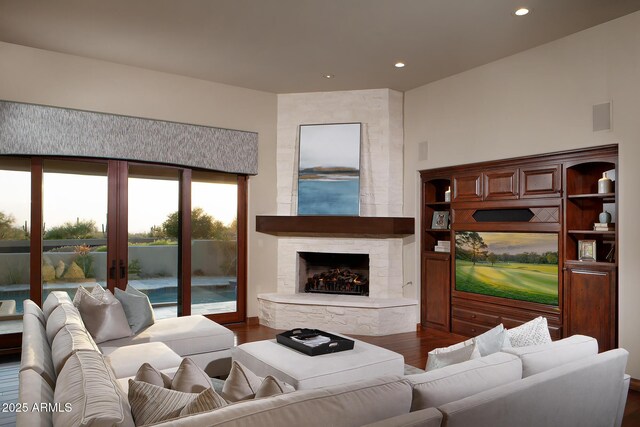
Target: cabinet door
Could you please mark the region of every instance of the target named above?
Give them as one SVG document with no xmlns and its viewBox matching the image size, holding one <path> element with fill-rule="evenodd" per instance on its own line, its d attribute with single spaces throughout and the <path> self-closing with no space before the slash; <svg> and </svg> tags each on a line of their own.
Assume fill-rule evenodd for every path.
<svg viewBox="0 0 640 427">
<path fill-rule="evenodd" d="M 540 167 L 524 168 L 520 170 L 520 198 L 551 197 L 560 197 L 561 193 L 561 184 L 560 165 L 549 165 Z"/>
<path fill-rule="evenodd" d="M 594 268 L 575 266 L 570 265 L 565 269 L 566 309 L 566 325 L 565 336 L 580 334 L 597 338 L 600 352 L 616 348 L 616 275 L 615 266 Z"/>
<path fill-rule="evenodd" d="M 484 173 L 484 200 L 503 200 L 518 199 L 518 171 L 514 169 L 508 170 L 490 171 Z"/>
<path fill-rule="evenodd" d="M 423 255 L 422 278 L 422 305 L 421 322 L 424 326 L 431 327 L 449 332 L 450 324 L 450 254 L 446 253 L 427 253 Z"/>
<path fill-rule="evenodd" d="M 482 200 L 482 174 L 480 173 L 466 175 L 456 176 L 453 178 L 454 182 L 453 188 L 454 192 L 453 199 L 455 201 L 478 201 Z"/>
</svg>

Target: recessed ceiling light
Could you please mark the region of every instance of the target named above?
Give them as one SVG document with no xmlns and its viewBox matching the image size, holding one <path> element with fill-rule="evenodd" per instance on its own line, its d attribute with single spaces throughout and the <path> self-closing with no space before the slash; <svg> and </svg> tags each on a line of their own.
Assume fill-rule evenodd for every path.
<svg viewBox="0 0 640 427">
<path fill-rule="evenodd" d="M 401 68 L 405 67 L 405 63 L 403 62 L 398 62 L 394 64 L 396 68 Z"/>
<path fill-rule="evenodd" d="M 529 9 L 525 8 L 519 8 L 513 13 L 517 16 L 522 16 L 527 15 L 530 11 Z"/>
<path fill-rule="evenodd" d="M 335 77 L 333 74 L 324 74 L 323 77 L 327 79 L 331 79 Z"/>
</svg>

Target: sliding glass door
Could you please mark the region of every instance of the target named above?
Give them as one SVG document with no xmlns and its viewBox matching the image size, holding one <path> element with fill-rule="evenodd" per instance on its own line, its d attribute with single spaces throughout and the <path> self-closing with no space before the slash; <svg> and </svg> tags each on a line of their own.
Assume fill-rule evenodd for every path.
<svg viewBox="0 0 640 427">
<path fill-rule="evenodd" d="M 42 260 L 41 273 L 43 290 L 42 297 L 43 302 L 50 292 L 56 290 L 66 290 L 72 299 L 79 284 L 89 289 L 98 284 L 107 287 L 107 253 L 108 169 L 107 162 L 91 162 L 45 159 L 43 163 L 42 194 Z"/>
<path fill-rule="evenodd" d="M 40 305 L 52 290 L 65 290 L 72 298 L 79 285 L 90 287 L 99 284 L 112 290 L 130 285 L 147 294 L 158 318 L 195 314 L 202 314 L 222 323 L 244 321 L 246 301 L 246 223 L 247 177 L 179 167 L 133 163 L 116 160 L 0 156 L 0 348 L 16 347 L 22 327 L 23 300 L 30 298 Z"/>
<path fill-rule="evenodd" d="M 128 208 L 127 212 L 128 232 L 128 284 L 147 294 L 154 308 L 156 319 L 178 316 L 178 270 L 179 262 L 178 255 L 180 231 L 179 206 L 180 171 L 178 169 L 137 165 L 128 165 Z"/>
</svg>

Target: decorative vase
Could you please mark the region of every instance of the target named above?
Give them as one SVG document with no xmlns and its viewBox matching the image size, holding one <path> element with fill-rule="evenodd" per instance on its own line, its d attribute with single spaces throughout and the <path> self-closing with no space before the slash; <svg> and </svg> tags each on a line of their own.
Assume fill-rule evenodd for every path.
<svg viewBox="0 0 640 427">
<path fill-rule="evenodd" d="M 607 224 L 611 222 L 612 217 L 610 213 L 606 211 L 603 211 L 603 212 L 599 214 L 599 222 L 602 223 L 607 223 Z"/>
<path fill-rule="evenodd" d="M 444 201 L 446 202 L 450 202 L 451 200 L 451 196 L 450 185 L 446 191 L 445 190 L 444 197 Z"/>
<path fill-rule="evenodd" d="M 608 178 L 606 172 L 603 172 L 603 176 L 598 181 L 598 193 L 602 194 L 603 193 L 612 193 L 613 189 L 612 180 Z"/>
</svg>

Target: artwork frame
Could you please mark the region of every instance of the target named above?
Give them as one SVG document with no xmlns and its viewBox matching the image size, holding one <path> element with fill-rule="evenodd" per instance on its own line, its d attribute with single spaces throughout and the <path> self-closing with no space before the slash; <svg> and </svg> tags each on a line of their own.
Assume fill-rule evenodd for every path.
<svg viewBox="0 0 640 427">
<path fill-rule="evenodd" d="M 304 124 L 299 126 L 297 197 L 297 215 L 360 216 L 360 173 L 362 134 L 362 123 L 358 122 L 350 123 Z"/>
<path fill-rule="evenodd" d="M 432 219 L 431 229 L 438 230 L 443 230 L 449 228 L 449 211 L 434 211 Z"/>
<path fill-rule="evenodd" d="M 596 261 L 596 240 L 578 240 L 578 256 L 580 261 Z"/>
</svg>

